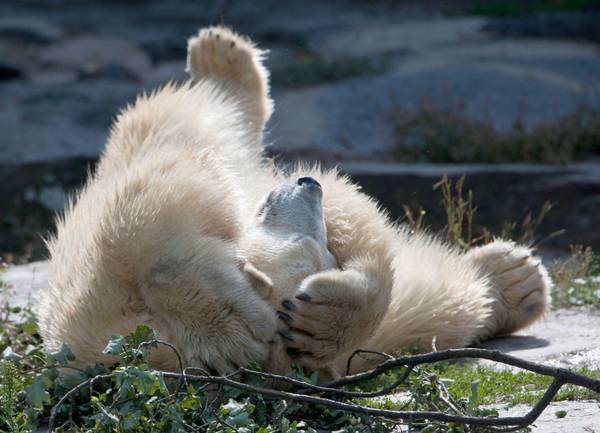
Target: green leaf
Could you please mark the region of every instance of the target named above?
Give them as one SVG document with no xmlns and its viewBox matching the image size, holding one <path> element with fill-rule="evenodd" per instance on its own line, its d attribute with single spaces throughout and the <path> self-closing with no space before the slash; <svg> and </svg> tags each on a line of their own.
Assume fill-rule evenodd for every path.
<svg viewBox="0 0 600 433">
<path fill-rule="evenodd" d="M 248 412 L 244 411 L 242 411 L 233 416 L 228 417 L 227 422 L 237 427 L 243 427 L 249 424 L 250 422 L 250 416 Z"/>
<path fill-rule="evenodd" d="M 26 401 L 30 404 L 35 408 L 42 408 L 44 403 L 49 404 L 50 402 L 50 397 L 49 393 L 45 390 L 45 381 L 43 375 L 38 374 L 34 376 L 31 384 L 26 387 Z"/>
<path fill-rule="evenodd" d="M 125 337 L 117 334 L 113 334 L 110 339 L 109 342 L 102 352 L 105 354 L 120 355 L 124 348 L 125 342 Z"/>
<path fill-rule="evenodd" d="M 63 343 L 58 351 L 47 353 L 47 360 L 48 364 L 57 364 L 62 366 L 66 366 L 69 362 L 74 360 L 75 356 L 66 343 Z"/>
<path fill-rule="evenodd" d="M 8 361 L 10 361 L 14 363 L 18 363 L 22 358 L 23 357 L 19 354 L 15 353 L 9 345 L 2 353 L 2 358 Z"/>
<path fill-rule="evenodd" d="M 37 323 L 35 319 L 31 318 L 30 319 L 23 323 L 21 325 L 23 331 L 31 336 L 33 336 L 39 332 L 39 328 Z"/>
<path fill-rule="evenodd" d="M 151 341 L 156 340 L 157 336 L 154 330 L 150 327 L 146 325 L 139 325 L 134 332 L 127 337 L 127 341 L 132 347 L 136 348 L 142 343 Z"/>
<path fill-rule="evenodd" d="M 560 410 L 555 412 L 555 416 L 558 418 L 563 418 L 567 415 L 567 411 L 563 410 Z"/>
</svg>

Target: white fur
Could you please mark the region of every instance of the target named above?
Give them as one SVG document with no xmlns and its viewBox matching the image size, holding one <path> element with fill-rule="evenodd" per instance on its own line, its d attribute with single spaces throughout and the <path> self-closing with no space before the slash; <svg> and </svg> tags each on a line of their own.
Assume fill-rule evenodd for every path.
<svg viewBox="0 0 600 433">
<path fill-rule="evenodd" d="M 425 234 L 412 234 L 393 225 L 375 201 L 334 170 L 300 166 L 290 173 L 280 173 L 261 157 L 263 128 L 273 109 L 262 54 L 251 42 L 222 27 L 206 29 L 189 42 L 188 70 L 194 81 L 178 87 L 170 84 L 128 107 L 117 119 L 96 172 L 59 221 L 56 236 L 50 240 L 50 287 L 40 302 L 40 327 L 47 348 L 56 349 L 64 341 L 70 345 L 80 363 L 115 361 L 101 352 L 111 334 L 131 332 L 138 323 L 148 323 L 183 353 L 186 363 L 225 372 L 255 360 L 273 371 L 285 371 L 291 362 L 285 348 L 307 366 L 339 375 L 351 351 L 362 348 L 394 353 L 417 345 L 428 350 L 435 338 L 437 349 L 463 346 L 500 333 L 512 332 L 538 319 L 547 308 L 550 283 L 546 271 L 527 249 L 502 240 L 464 254 Z M 322 186 L 322 195 L 306 196 L 294 184 L 299 176 L 313 176 Z M 157 368 L 177 369 L 173 354 L 163 348 L 153 353 L 151 361 Z M 288 188 L 283 200 L 272 203 L 264 197 L 282 184 Z M 279 206 L 270 218 L 262 218 L 257 206 Z M 369 361 L 358 361 L 353 369 L 368 369 Z"/>
</svg>

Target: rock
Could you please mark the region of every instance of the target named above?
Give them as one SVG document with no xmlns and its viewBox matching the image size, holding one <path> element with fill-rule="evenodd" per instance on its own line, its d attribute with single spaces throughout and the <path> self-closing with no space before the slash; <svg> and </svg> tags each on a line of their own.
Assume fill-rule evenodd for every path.
<svg viewBox="0 0 600 433">
<path fill-rule="evenodd" d="M 493 18 L 484 26 L 484 30 L 498 36 L 547 38 L 566 39 L 585 40 L 600 43 L 600 27 L 598 23 L 600 19 L 600 9 L 596 8 L 583 11 L 565 11 L 546 13 L 539 13 L 510 17 Z"/>
<path fill-rule="evenodd" d="M 45 44 L 53 42 L 62 37 L 62 29 L 51 24 L 42 18 L 33 16 L 25 17 L 8 16 L 0 18 L 0 38 L 9 38 L 19 40 L 20 42 L 36 44 Z"/>
<path fill-rule="evenodd" d="M 142 44 L 143 48 L 148 54 L 153 63 L 159 63 L 175 61 L 185 59 L 187 53 L 186 44 L 182 42 L 181 37 L 167 37 L 161 39 L 148 41 Z"/>
<path fill-rule="evenodd" d="M 270 137 L 277 151 L 304 154 L 315 153 L 315 160 L 335 154 L 346 160 L 354 159 L 377 158 L 377 154 L 389 152 L 394 144 L 394 118 L 390 117 L 393 108 L 413 111 L 424 101 L 442 107 L 465 106 L 465 115 L 488 120 L 500 131 L 511 130 L 516 119 L 520 119 L 526 128 L 531 129 L 542 122 L 552 122 L 574 111 L 584 99 L 592 106 L 600 107 L 600 98 L 588 91 L 600 71 L 600 60 L 594 46 L 564 42 L 508 41 L 477 41 L 458 45 L 442 46 L 403 57 L 391 71 L 381 76 L 357 78 L 334 84 L 281 92 L 276 94 L 276 107 Z"/>
<path fill-rule="evenodd" d="M 425 23 L 417 21 L 385 24 L 375 23 L 371 26 L 365 25 L 360 27 L 360 32 L 355 28 L 348 28 L 335 32 L 329 32 L 314 37 L 309 44 L 312 50 L 328 58 L 344 56 L 350 57 L 357 56 L 369 56 L 387 53 L 402 53 L 421 52 L 455 44 L 472 43 L 485 37 L 481 30 L 485 23 L 483 19 L 476 17 L 464 18 L 438 19 L 429 20 Z"/>
<path fill-rule="evenodd" d="M 581 307 L 552 311 L 541 321 L 528 328 L 510 336 L 495 339 L 482 343 L 482 347 L 499 350 L 530 361 L 542 363 L 549 365 L 573 369 L 585 367 L 592 369 L 600 369 L 600 310 Z M 484 365 L 502 367 L 502 365 L 488 361 L 479 361 Z"/>
<path fill-rule="evenodd" d="M 47 208 L 58 211 L 63 210 L 67 202 L 67 199 L 64 190 L 58 186 L 53 187 L 46 187 L 41 190 L 38 198 L 39 202 Z"/>
<path fill-rule="evenodd" d="M 104 145 L 111 122 L 120 109 L 133 100 L 143 89 L 142 85 L 130 81 L 99 79 L 73 82 L 66 86 L 49 83 L 43 86 L 31 86 L 27 83 L 12 81 L 2 87 L 3 98 L 0 102 L 0 129 L 3 133 L 0 137 L 0 161 L 4 164 L 22 164 L 42 161 L 46 162 L 81 157 L 97 157 Z M 58 76 L 58 82 L 70 80 L 70 75 Z"/>
<path fill-rule="evenodd" d="M 5 273 L 0 274 L 0 278 L 9 288 L 12 294 L 9 300 L 11 305 L 23 307 L 27 306 L 30 302 L 34 301 L 39 293 L 47 288 L 48 278 L 48 263 L 44 261 L 42 262 L 36 262 L 25 265 L 9 267 Z"/>
<path fill-rule="evenodd" d="M 21 78 L 22 74 L 20 70 L 17 68 L 8 64 L 0 64 L 0 82 L 2 81 L 6 81 L 15 80 Z"/>
<path fill-rule="evenodd" d="M 42 52 L 40 56 L 40 63 L 45 64 L 59 66 L 90 74 L 112 65 L 119 65 L 138 78 L 144 75 L 151 66 L 150 60 L 146 54 L 134 44 L 117 38 L 97 35 L 89 35 L 69 39 L 51 46 Z"/>
<path fill-rule="evenodd" d="M 28 78 L 33 85 L 46 87 L 63 86 L 78 80 L 78 73 L 75 71 L 49 67 L 42 70 L 34 70 L 28 74 Z"/>
<path fill-rule="evenodd" d="M 531 427 L 531 433 L 569 433 L 582 432 L 594 433 L 600 423 L 600 405 L 598 401 L 562 401 L 551 403 L 544 411 Z M 517 405 L 510 408 L 501 408 L 499 411 L 500 416 L 521 416 L 528 412 L 530 408 L 525 405 Z M 566 415 L 560 418 L 555 415 L 559 411 L 565 411 Z"/>
<path fill-rule="evenodd" d="M 164 62 L 159 64 L 154 68 L 148 71 L 143 77 L 143 81 L 146 88 L 151 89 L 155 87 L 161 86 L 172 80 L 177 81 L 184 81 L 189 77 L 185 72 L 185 61 L 183 58 L 177 61 Z"/>
<path fill-rule="evenodd" d="M 83 80 L 98 79 L 116 80 L 133 81 L 137 81 L 137 76 L 123 65 L 114 63 L 110 63 L 99 67 L 81 71 L 78 77 Z"/>
</svg>

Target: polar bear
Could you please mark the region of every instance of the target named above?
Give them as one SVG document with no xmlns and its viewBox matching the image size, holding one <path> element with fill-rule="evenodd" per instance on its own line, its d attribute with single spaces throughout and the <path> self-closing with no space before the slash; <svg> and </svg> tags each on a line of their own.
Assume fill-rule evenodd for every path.
<svg viewBox="0 0 600 433">
<path fill-rule="evenodd" d="M 548 308 L 551 283 L 545 268 L 529 248 L 502 239 L 464 253 L 424 233 L 413 233 L 393 223 L 375 201 L 335 170 L 301 166 L 284 173 L 262 157 L 263 130 L 273 110 L 263 53 L 249 40 L 223 27 L 211 27 L 189 40 L 187 68 L 191 79 L 183 85 L 169 84 L 148 96 L 142 96 L 120 114 L 113 127 L 95 173 L 57 223 L 56 235 L 48 242 L 51 259 L 49 288 L 41 298 L 39 312 L 41 333 L 49 350 L 68 343 L 80 364 L 116 361 L 102 351 L 111 333 L 130 333 L 139 323 L 147 323 L 180 351 L 186 364 L 222 374 L 254 361 L 270 371 L 285 371 L 293 360 L 310 369 L 339 374 L 344 371 L 349 354 L 360 348 L 393 354 L 417 345 L 430 349 L 433 340 L 437 349 L 460 347 L 500 334 L 511 333 L 536 321 Z M 158 369 L 177 370 L 176 358 L 167 347 L 152 352 L 151 363 Z M 369 368 L 370 360 L 360 359 L 352 365 L 355 372 Z"/>
</svg>

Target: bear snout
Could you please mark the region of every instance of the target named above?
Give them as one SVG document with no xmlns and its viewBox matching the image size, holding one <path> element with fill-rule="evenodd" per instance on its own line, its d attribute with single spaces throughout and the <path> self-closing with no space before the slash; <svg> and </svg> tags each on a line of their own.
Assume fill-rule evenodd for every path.
<svg viewBox="0 0 600 433">
<path fill-rule="evenodd" d="M 314 178 L 310 177 L 301 177 L 297 180 L 297 184 L 300 186 L 304 186 L 305 185 L 311 187 L 316 187 L 320 189 L 321 185 Z"/>
</svg>

